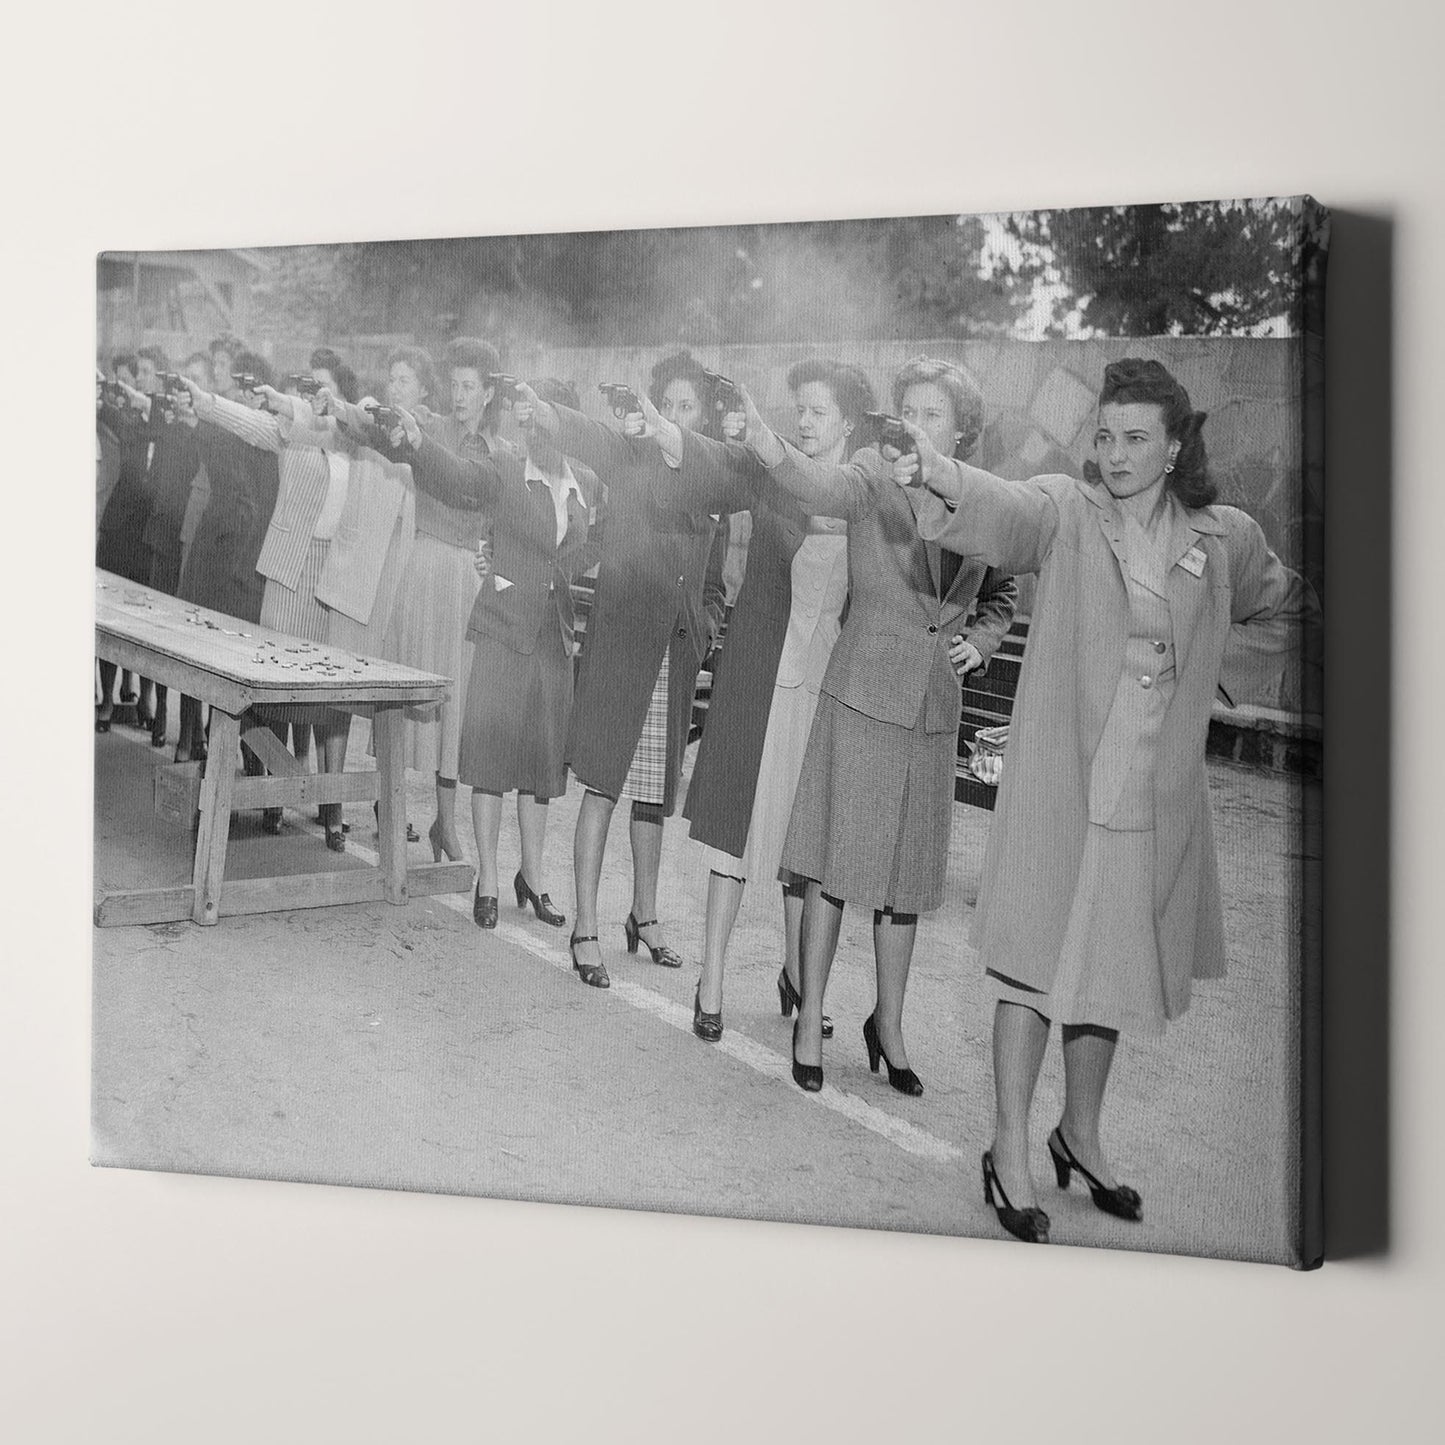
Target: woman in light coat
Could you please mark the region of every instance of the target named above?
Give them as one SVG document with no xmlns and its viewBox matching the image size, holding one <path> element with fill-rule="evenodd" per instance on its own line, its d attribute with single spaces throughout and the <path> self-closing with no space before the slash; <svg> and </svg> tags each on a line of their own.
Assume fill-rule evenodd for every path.
<svg viewBox="0 0 1445 1445">
<path fill-rule="evenodd" d="M 1141 1218 L 1141 1195 L 1115 1178 L 1100 1142 L 1100 1114 L 1119 1032 L 1157 1035 L 1188 1008 L 1192 980 L 1224 973 L 1223 920 L 1205 768 L 1206 736 L 1216 693 L 1232 704 L 1262 691 L 1299 646 L 1300 626 L 1315 610 L 1308 587 L 1274 557 L 1257 523 L 1236 508 L 1214 506 L 1198 412 L 1184 389 L 1159 362 L 1129 359 L 1106 368 L 1087 480 L 1058 475 L 1013 483 L 940 455 L 915 428 L 917 451 L 894 462 L 895 480 L 925 484 L 917 512 L 920 535 L 972 559 L 1040 578 L 980 888 L 974 938 L 997 997 L 994 1030 L 996 1133 L 983 1162 L 985 1196 L 1006 1230 L 1029 1243 L 1047 1241 L 1049 1225 L 1030 1178 L 1028 1113 L 1051 1022 L 1061 1024 L 1066 1086 L 1065 1114 L 1047 1143 L 1061 1188 L 1078 1172 L 1098 1208 L 1123 1219 Z"/>
</svg>

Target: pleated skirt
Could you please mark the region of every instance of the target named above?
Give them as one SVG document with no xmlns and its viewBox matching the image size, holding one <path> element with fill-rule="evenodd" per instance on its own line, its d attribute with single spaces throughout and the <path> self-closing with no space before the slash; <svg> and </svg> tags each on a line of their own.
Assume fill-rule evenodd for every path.
<svg viewBox="0 0 1445 1445">
<path fill-rule="evenodd" d="M 532 654 L 521 654 L 490 637 L 476 637 L 470 678 L 465 691 L 459 734 L 459 780 L 474 789 L 499 794 L 517 791 L 545 801 L 563 795 L 566 787 L 566 743 L 573 693 L 573 668 L 562 642 L 560 628 L 544 627 Z"/>
<path fill-rule="evenodd" d="M 782 869 L 819 882 L 825 892 L 857 906 L 926 913 L 942 905 L 952 816 L 956 732 L 927 733 L 920 720 L 911 729 L 869 717 L 825 693 L 820 696 L 800 771 L 796 795 L 780 861 Z"/>
<path fill-rule="evenodd" d="M 406 709 L 405 756 L 408 768 L 452 778 L 458 777 L 460 735 L 468 680 L 476 665 L 466 631 L 480 588 L 472 551 L 424 533 L 417 533 L 386 632 L 382 655 L 390 660 L 451 679 L 451 688 L 443 702 Z"/>
</svg>

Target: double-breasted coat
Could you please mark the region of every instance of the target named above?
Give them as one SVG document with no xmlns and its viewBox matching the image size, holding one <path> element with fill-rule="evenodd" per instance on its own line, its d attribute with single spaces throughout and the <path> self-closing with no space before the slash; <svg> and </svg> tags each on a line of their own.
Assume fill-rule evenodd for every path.
<svg viewBox="0 0 1445 1445">
<path fill-rule="evenodd" d="M 720 627 L 724 608 L 719 527 L 712 514 L 727 510 L 724 500 L 738 482 L 713 452 L 690 445 L 693 433 L 685 433 L 681 468 L 670 468 L 654 440 L 628 440 L 607 426 L 564 406 L 556 406 L 559 449 L 594 470 L 608 494 L 594 601 L 583 642 L 567 746 L 568 765 L 584 786 L 615 799 L 621 795 L 664 656 L 669 660 L 668 746 L 664 812 L 674 811 L 689 729 L 697 674 Z"/>
<path fill-rule="evenodd" d="M 952 513 L 931 493 L 917 503 L 920 535 L 977 562 L 988 562 L 1014 573 L 1038 573 L 1038 589 L 1010 727 L 998 803 L 988 839 L 973 937 L 988 970 L 1044 992 L 1053 985 L 1088 834 L 1092 767 L 1120 681 L 1130 629 L 1122 514 L 1106 488 L 1059 474 L 1013 483 L 955 462 L 965 496 Z M 1187 1007 L 1191 977 L 1217 977 L 1225 971 L 1222 912 L 1205 768 L 1207 730 L 1216 694 L 1232 704 L 1260 694 L 1299 645 L 1301 627 L 1318 612 L 1310 589 L 1271 552 L 1257 523 L 1238 509 L 1219 505 L 1188 511 L 1176 504 L 1165 588 L 1177 678 L 1155 743 L 1153 905 L 1166 1013 L 1173 1018 Z"/>
</svg>

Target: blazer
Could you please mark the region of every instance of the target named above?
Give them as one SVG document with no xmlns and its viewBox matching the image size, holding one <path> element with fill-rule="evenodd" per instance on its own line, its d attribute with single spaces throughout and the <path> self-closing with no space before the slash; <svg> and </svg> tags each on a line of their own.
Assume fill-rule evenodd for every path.
<svg viewBox="0 0 1445 1445">
<path fill-rule="evenodd" d="M 864 715 L 909 729 L 920 723 L 928 733 L 957 731 L 961 712 L 961 687 L 947 653 L 952 636 L 966 628 L 966 615 L 985 578 L 986 563 L 965 558 L 947 591 L 942 590 L 940 548 L 920 537 L 916 513 L 922 499 L 919 488 L 900 488 L 892 479 L 892 468 L 875 448 L 862 449 L 842 465 L 819 462 L 784 442 L 784 456 L 772 470 L 773 481 L 811 514 L 842 517 L 849 522 L 849 612 L 825 674 L 822 691 Z M 987 662 L 996 650 L 1012 618 L 1012 606 L 994 609 L 986 625 L 973 627 L 970 638 Z"/>
<path fill-rule="evenodd" d="M 545 486 L 525 481 L 525 461 L 509 454 L 463 460 L 424 433 L 411 465 L 417 488 L 453 510 L 487 513 L 491 522 L 494 573 L 478 594 L 467 627 L 468 638 L 490 638 L 522 655 L 532 655 L 545 628 L 559 633 L 565 657 L 572 657 L 575 623 L 571 580 L 596 562 L 596 546 L 588 540 L 599 488 L 595 473 L 579 463 L 571 469 L 583 496 L 568 493 L 567 530 L 559 546 L 556 540 L 556 516 L 551 495 Z M 506 579 L 511 585 L 497 591 L 497 580 Z"/>
<path fill-rule="evenodd" d="M 1087 828 L 1092 763 L 1119 684 L 1131 628 L 1121 512 L 1106 488 L 1058 474 L 1015 483 L 955 462 L 965 497 L 953 513 L 930 492 L 918 504 L 919 535 L 1015 573 L 1037 572 L 1040 581 L 1012 716 L 998 803 L 988 840 L 973 931 L 984 965 L 1034 988 L 1051 988 L 1079 874 Z M 1166 1012 L 1173 1018 L 1187 1008 L 1191 978 L 1217 976 L 1224 972 L 1223 918 L 1211 824 L 1205 763 L 1207 731 L 1216 694 L 1233 703 L 1259 692 L 1299 647 L 1302 628 L 1317 621 L 1318 608 L 1309 587 L 1271 552 L 1257 523 L 1236 508 L 1215 506 L 1190 511 L 1172 501 L 1170 566 L 1166 586 L 1176 670 L 1175 691 L 1158 736 L 1154 788 L 1154 911 L 1163 969 Z"/>
</svg>

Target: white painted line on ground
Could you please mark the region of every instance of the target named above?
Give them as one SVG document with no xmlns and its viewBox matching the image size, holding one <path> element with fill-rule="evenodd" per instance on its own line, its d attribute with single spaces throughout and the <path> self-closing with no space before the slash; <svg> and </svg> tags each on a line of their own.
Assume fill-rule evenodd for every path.
<svg viewBox="0 0 1445 1445">
<path fill-rule="evenodd" d="M 809 1094 L 797 1089 L 791 1078 L 791 1061 L 733 1029 L 709 1048 L 725 1054 L 766 1077 L 783 1082 L 808 1102 L 816 1103 L 865 1128 L 908 1153 L 937 1162 L 949 1163 L 963 1159 L 960 1148 L 827 1082 L 819 1093 Z M 692 1034 L 692 1011 L 655 991 L 633 981 L 614 977 L 607 993 L 687 1034 Z M 524 928 L 499 920 L 496 935 L 565 973 L 573 973 L 570 954 Z M 471 898 L 454 894 L 428 895 L 441 905 L 470 920 Z M 373 867 L 379 866 L 379 854 L 348 836 L 347 851 Z M 324 832 L 318 824 L 290 813 L 298 829 L 320 839 Z M 149 734 L 136 734 L 137 739 L 149 743 Z"/>
</svg>

